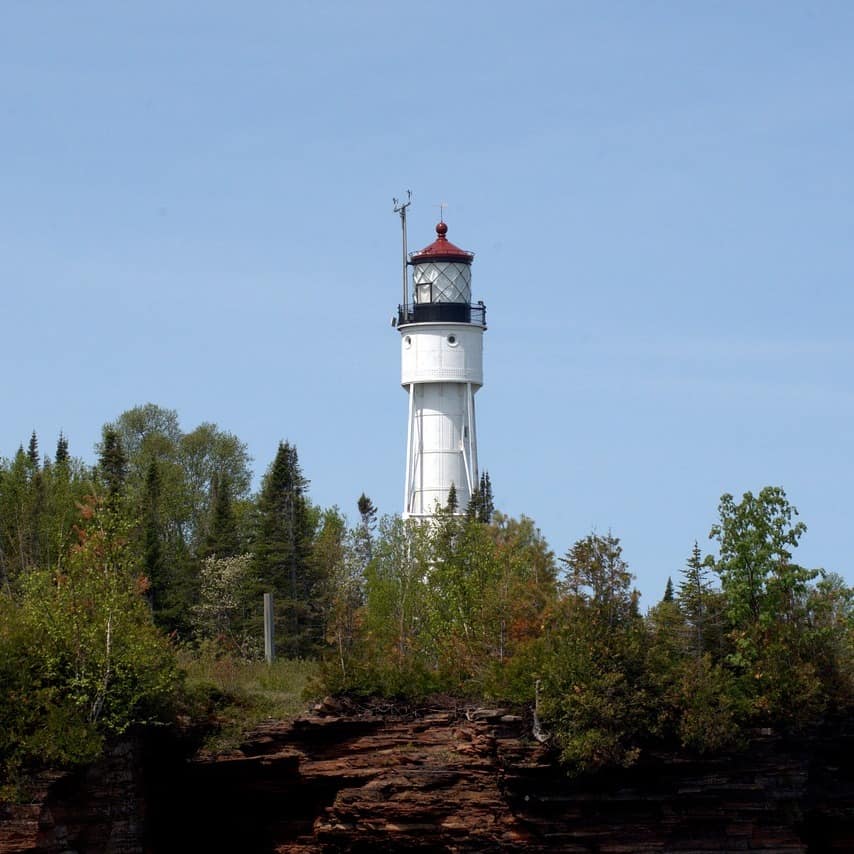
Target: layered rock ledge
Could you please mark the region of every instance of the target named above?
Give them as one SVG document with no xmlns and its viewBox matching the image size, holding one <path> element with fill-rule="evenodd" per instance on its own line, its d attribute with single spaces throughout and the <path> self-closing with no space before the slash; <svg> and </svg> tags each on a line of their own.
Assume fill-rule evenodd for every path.
<svg viewBox="0 0 854 854">
<path fill-rule="evenodd" d="M 793 741 L 769 734 L 757 738 L 745 754 L 702 759 L 665 755 L 647 757 L 635 767 L 570 781 L 545 747 L 530 738 L 530 722 L 503 709 L 481 709 L 448 703 L 417 708 L 372 705 L 361 707 L 330 699 L 308 715 L 289 722 L 269 721 L 255 730 L 239 750 L 183 761 L 163 744 L 127 751 L 136 768 L 121 776 L 119 756 L 107 757 L 100 781 L 97 768 L 75 778 L 48 781 L 39 802 L 0 812 L 0 852 L 211 852 L 505 851 L 626 852 L 854 852 L 854 738 L 835 729 Z"/>
</svg>

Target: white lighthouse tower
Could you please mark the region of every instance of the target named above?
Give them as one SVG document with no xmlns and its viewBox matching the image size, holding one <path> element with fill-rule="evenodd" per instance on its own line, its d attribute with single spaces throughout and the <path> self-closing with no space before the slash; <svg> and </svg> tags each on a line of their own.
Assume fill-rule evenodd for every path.
<svg viewBox="0 0 854 854">
<path fill-rule="evenodd" d="M 397 327 L 401 335 L 401 382 L 408 395 L 408 416 L 404 506 L 404 518 L 431 518 L 438 507 L 446 507 L 452 483 L 456 492 L 458 513 L 464 512 L 478 483 L 475 395 L 483 384 L 482 356 L 484 332 L 486 328 L 484 303 L 471 304 L 471 267 L 474 255 L 457 247 L 446 238 L 448 226 L 441 220 L 436 227 L 437 239 L 423 250 L 409 254 L 407 265 L 412 269 L 411 291 L 404 290 L 404 304 L 399 307 Z"/>
</svg>

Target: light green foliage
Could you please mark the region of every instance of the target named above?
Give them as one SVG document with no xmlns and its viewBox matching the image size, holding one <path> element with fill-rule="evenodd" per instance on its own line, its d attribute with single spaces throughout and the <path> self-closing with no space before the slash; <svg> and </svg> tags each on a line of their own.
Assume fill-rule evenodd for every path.
<svg viewBox="0 0 854 854">
<path fill-rule="evenodd" d="M 361 497 L 369 503 L 363 504 L 362 523 L 348 531 L 346 520 L 335 507 L 323 513 L 319 532 L 313 544 L 312 561 L 317 577 L 322 580 L 322 602 L 325 619 L 325 640 L 334 649 L 333 656 L 339 670 L 338 678 L 346 682 L 349 675 L 348 668 L 360 620 L 359 610 L 364 602 L 364 573 L 370 559 L 373 540 L 371 526 L 375 513 L 368 499 Z"/>
<path fill-rule="evenodd" d="M 6 588 L 26 570 L 41 565 L 51 565 L 60 559 L 72 538 L 72 526 L 77 517 L 76 503 L 92 490 L 90 473 L 80 461 L 69 457 L 67 440 L 59 445 L 60 458 L 55 464 L 46 459 L 43 463 L 34 462 L 22 447 L 11 461 L 0 459 L 0 589 Z"/>
<path fill-rule="evenodd" d="M 270 665 L 262 661 L 248 661 L 241 657 L 224 653 L 217 645 L 204 645 L 195 651 L 184 650 L 179 656 L 179 664 L 185 675 L 186 695 L 189 705 L 188 711 L 196 718 L 215 724 L 205 746 L 212 750 L 233 749 L 241 744 L 247 733 L 263 720 L 273 718 L 286 718 L 306 711 L 305 696 L 317 676 L 318 666 L 314 661 L 278 659 Z"/>
<path fill-rule="evenodd" d="M 92 502 L 84 506 L 77 544 L 70 549 L 67 559 L 56 569 L 32 569 L 19 581 L 17 597 L 5 596 L 2 603 L 3 629 L 0 639 L 0 659 L 5 667 L 4 692 L 0 702 L 0 721 L 6 724 L 4 740 L 0 740 L 0 760 L 9 768 L 34 761 L 75 762 L 94 757 L 103 738 L 158 715 L 176 687 L 177 675 L 172 650 L 164 637 L 154 628 L 145 596 L 145 581 L 138 571 L 138 562 L 128 547 L 127 525 L 109 509 Z"/>
<path fill-rule="evenodd" d="M 93 504 L 84 507 L 84 523 L 79 530 L 79 542 L 71 550 L 65 565 L 58 572 L 41 570 L 29 574 L 23 585 L 22 608 L 25 619 L 40 636 L 39 648 L 44 676 L 51 682 L 64 683 L 67 698 L 85 714 L 86 720 L 110 732 L 120 732 L 147 715 L 150 702 L 167 695 L 174 688 L 175 672 L 170 646 L 153 626 L 145 597 L 145 579 L 139 574 L 137 561 L 128 548 L 127 525 Z"/>
<path fill-rule="evenodd" d="M 326 616 L 325 640 L 334 650 L 331 656 L 335 666 L 327 674 L 329 683 L 349 687 L 354 651 L 360 632 L 364 615 L 362 611 L 365 602 L 366 572 L 373 557 L 378 511 L 369 497 L 362 493 L 357 501 L 360 522 L 354 527 L 348 530 L 345 517 L 335 508 L 322 514 L 320 531 L 313 546 L 313 561 L 319 565 L 319 573 L 324 581 L 324 604 Z"/>
<path fill-rule="evenodd" d="M 39 649 L 40 639 L 38 629 L 27 617 L 17 601 L 8 593 L 0 593 L 0 744 L 0 799 L 15 796 L 14 788 L 21 771 L 36 762 L 76 763 L 94 758 L 101 749 L 101 735 L 87 719 L 84 710 L 66 702 L 63 685 L 52 682 L 47 676 L 45 664 Z M 4 782 L 10 786 L 4 791 Z"/>
<path fill-rule="evenodd" d="M 203 506 L 215 476 L 227 482 L 230 493 L 236 497 L 244 497 L 248 492 L 251 480 L 249 465 L 251 461 L 245 444 L 232 434 L 221 430 L 217 425 L 205 422 L 190 432 L 182 434 L 178 442 L 178 455 L 185 473 L 190 495 Z"/>
<path fill-rule="evenodd" d="M 512 520 L 497 514 L 494 525 L 445 512 L 433 526 L 387 517 L 382 520 L 365 573 L 365 606 L 356 616 L 359 633 L 348 663 L 346 659 L 336 674 L 327 673 L 331 685 L 414 695 L 436 690 L 468 694 L 485 694 L 510 699 L 532 699 L 534 683 L 529 670 L 517 668 L 518 654 L 529 649 L 542 630 L 542 610 L 555 596 L 554 557 L 530 519 Z M 360 551 L 357 528 L 354 546 Z"/>
<path fill-rule="evenodd" d="M 833 707 L 846 708 L 854 704 L 854 588 L 847 585 L 839 574 L 822 572 L 820 581 L 809 592 L 807 599 L 807 609 L 811 631 L 811 648 L 810 659 Z"/>
<path fill-rule="evenodd" d="M 778 487 L 764 487 L 756 497 L 750 492 L 745 493 L 741 502 L 736 503 L 730 494 L 722 495 L 719 506 L 720 521 L 712 526 L 709 537 L 718 541 L 720 557 L 713 565 L 720 576 L 731 621 L 737 625 L 765 628 L 779 620 L 796 621 L 801 616 L 800 599 L 805 592 L 809 581 L 816 577 L 817 572 L 800 567 L 792 562 L 792 551 L 807 528 L 802 522 L 792 522 L 798 511 L 789 503 L 783 490 Z"/>
<path fill-rule="evenodd" d="M 796 565 L 793 553 L 805 529 L 780 488 L 722 498 L 711 536 L 719 545 L 719 558 L 703 557 L 695 544 L 674 598 L 673 584 L 644 620 L 618 538 L 593 534 L 575 543 L 563 559 L 564 579 L 558 584 L 555 557 L 531 520 L 494 513 L 488 476 L 484 475 L 464 516 L 445 509 L 431 526 L 387 516 L 376 525 L 376 508 L 364 494 L 358 500 L 359 520 L 352 528 L 336 507 L 322 512 L 310 504 L 294 446 L 282 442 L 257 497 L 249 499 L 249 458 L 242 442 L 209 423 L 183 433 L 176 413 L 150 404 L 127 411 L 105 430 L 95 471 L 69 456 L 67 440 L 60 436 L 55 460 L 41 459 L 36 435 L 10 460 L 0 460 L 0 768 L 11 776 L 32 762 L 71 763 L 95 757 L 104 738 L 156 716 L 178 681 L 170 647 L 151 620 L 196 644 L 183 647 L 202 713 L 218 716 L 233 735 L 264 715 L 288 713 L 314 665 L 284 662 L 271 669 L 249 662 L 260 646 L 261 591 L 277 594 L 279 652 L 302 658 L 327 653 L 323 667 L 324 688 L 416 696 L 435 691 L 531 703 L 540 679 L 540 715 L 571 772 L 633 762 L 647 744 L 679 745 L 701 754 L 737 744 L 754 725 L 798 727 L 830 710 L 846 712 L 854 702 L 854 593 L 840 577 Z M 709 581 L 712 569 L 720 577 L 720 590 Z"/>
<path fill-rule="evenodd" d="M 610 764 L 632 765 L 639 754 L 638 740 L 645 728 L 648 700 L 643 683 L 645 635 L 643 622 L 637 611 L 638 594 L 631 586 L 632 580 L 617 537 L 592 534 L 576 543 L 562 560 L 566 567 L 565 596 L 548 615 L 544 636 L 542 718 L 551 729 L 568 769 L 575 774 Z"/>
<path fill-rule="evenodd" d="M 431 672 L 437 664 L 428 622 L 428 594 L 427 579 L 431 568 L 432 554 L 429 528 L 397 517 L 384 516 L 379 523 L 379 534 L 373 550 L 373 558 L 366 571 L 366 606 L 364 618 L 364 640 L 356 675 L 357 685 L 390 693 L 417 693 L 433 687 Z"/>
<path fill-rule="evenodd" d="M 523 515 L 518 520 L 494 510 L 491 524 L 485 527 L 491 539 L 493 551 L 492 559 L 497 565 L 497 615 L 499 634 L 496 643 L 496 653 L 499 663 L 517 654 L 520 650 L 538 638 L 542 630 L 542 616 L 547 607 L 556 600 L 557 592 L 557 571 L 554 555 L 533 520 Z"/>
<path fill-rule="evenodd" d="M 532 521 L 524 517 L 516 521 L 496 512 L 494 524 L 481 523 L 476 516 L 443 519 L 433 536 L 434 564 L 428 577 L 431 631 L 436 639 L 439 676 L 446 690 L 466 689 L 528 699 L 532 696 L 533 682 L 529 677 L 522 686 L 517 683 L 518 674 L 508 665 L 515 655 L 538 637 L 541 631 L 543 610 L 556 595 L 554 558 Z"/>
<path fill-rule="evenodd" d="M 199 560 L 227 541 L 230 554 L 240 553 L 240 548 L 231 548 L 249 539 L 239 531 L 224 532 L 223 527 L 233 522 L 238 526 L 250 486 L 249 455 L 243 442 L 211 423 L 204 423 L 186 434 L 180 427 L 177 412 L 148 403 L 126 411 L 104 428 L 104 440 L 98 448 L 103 461 L 109 447 L 120 446 L 125 459 L 120 498 L 128 513 L 139 521 L 132 535 L 135 541 L 134 548 L 145 551 L 152 589 L 151 598 L 158 624 L 183 636 L 189 631 L 190 606 L 197 594 Z M 225 484 L 226 495 L 219 491 L 220 502 L 217 507 L 218 484 Z M 156 493 L 152 489 L 152 470 L 156 468 Z"/>
<path fill-rule="evenodd" d="M 728 494 L 723 495 L 719 506 L 720 521 L 712 527 L 710 536 L 719 542 L 720 557 L 713 564 L 721 579 L 730 626 L 728 636 L 730 650 L 727 661 L 739 676 L 744 695 L 750 698 L 752 714 L 759 722 L 776 721 L 796 725 L 813 719 L 822 711 L 827 699 L 815 664 L 816 634 L 809 615 L 810 583 L 819 573 L 793 563 L 792 554 L 807 526 L 794 520 L 798 512 L 788 501 L 784 491 L 778 487 L 764 487 L 757 496 L 747 491 L 739 504 Z"/>
<path fill-rule="evenodd" d="M 450 689 L 457 690 L 492 657 L 500 643 L 497 606 L 499 566 L 493 559 L 492 541 L 484 526 L 462 522 L 458 517 L 446 517 L 433 539 L 434 555 L 427 579 L 428 624 L 430 633 L 435 642 L 437 669 Z"/>
<path fill-rule="evenodd" d="M 231 496 L 239 500 L 248 494 L 251 478 L 249 467 L 250 459 L 245 444 L 233 435 L 210 423 L 203 423 L 188 433 L 182 432 L 176 412 L 149 403 L 126 411 L 104 429 L 117 435 L 127 457 L 128 487 L 131 499 L 141 494 L 151 460 L 157 461 L 161 477 L 162 509 L 169 539 L 181 537 L 191 549 L 196 550 L 204 540 L 211 509 L 211 484 L 216 476 L 227 479 Z"/>
<path fill-rule="evenodd" d="M 31 495 L 30 487 L 32 477 L 25 453 L 21 446 L 12 461 L 3 460 L 0 464 L 0 570 L 5 587 L 27 567 L 34 563 L 31 553 Z"/>
</svg>

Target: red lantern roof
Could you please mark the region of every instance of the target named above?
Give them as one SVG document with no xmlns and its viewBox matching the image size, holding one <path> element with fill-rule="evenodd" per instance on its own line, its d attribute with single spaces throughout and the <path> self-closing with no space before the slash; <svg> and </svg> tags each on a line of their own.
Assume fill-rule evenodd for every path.
<svg viewBox="0 0 854 854">
<path fill-rule="evenodd" d="M 437 239 L 431 244 L 418 252 L 410 253 L 410 263 L 415 264 L 433 261 L 448 261 L 471 264 L 475 254 L 463 250 L 447 240 L 446 235 L 448 229 L 447 224 L 441 221 L 436 226 Z"/>
</svg>

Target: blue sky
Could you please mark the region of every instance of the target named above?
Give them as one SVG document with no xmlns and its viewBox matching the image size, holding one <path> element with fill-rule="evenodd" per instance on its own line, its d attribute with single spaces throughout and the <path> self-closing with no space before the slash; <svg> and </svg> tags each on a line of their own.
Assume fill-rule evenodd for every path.
<svg viewBox="0 0 854 854">
<path fill-rule="evenodd" d="M 351 511 L 363 489 L 387 513 L 401 509 L 407 399 L 399 386 L 399 342 L 388 321 L 399 300 L 399 225 L 390 200 L 411 187 L 410 249 L 429 244 L 442 200 L 451 240 L 474 253 L 473 293 L 488 306 L 484 388 L 478 395 L 480 462 L 490 471 L 501 510 L 533 516 L 558 554 L 592 529 L 616 533 L 648 606 L 683 565 L 695 538 L 706 549 L 720 494 L 782 485 L 808 525 L 799 560 L 853 577 L 850 541 L 854 475 L 854 295 L 854 4 L 839 2 L 532 2 L 394 3 L 390 2 L 116 3 L 8 0 L 0 13 L 0 276 L 4 308 L 1 332 L 0 455 L 10 456 L 35 428 L 46 451 L 63 429 L 74 453 L 91 461 L 102 423 L 147 400 L 178 410 L 185 430 L 210 420 L 246 440 L 260 475 L 284 437 L 297 444 L 314 501 Z"/>
</svg>

